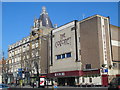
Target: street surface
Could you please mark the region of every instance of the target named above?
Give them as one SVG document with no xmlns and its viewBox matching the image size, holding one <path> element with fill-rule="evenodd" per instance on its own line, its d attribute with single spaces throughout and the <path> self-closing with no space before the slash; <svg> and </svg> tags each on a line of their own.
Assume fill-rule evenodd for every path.
<svg viewBox="0 0 120 90">
<path fill-rule="evenodd" d="M 67 90 L 65 89 L 69 90 L 67 89 L 72 90 L 108 90 L 108 87 L 78 87 L 64 86 L 58 86 L 57 90 Z M 57 89 L 53 89 L 52 86 L 50 86 L 47 88 L 48 87 L 42 88 L 35 88 L 37 87 L 34 88 L 29 85 L 25 85 L 27 86 L 21 86 L 23 87 L 17 86 L 18 87 L 13 87 L 9 90 L 55 90 Z M 113 89 L 112 89 L 110 90 L 115 90 Z"/>
</svg>

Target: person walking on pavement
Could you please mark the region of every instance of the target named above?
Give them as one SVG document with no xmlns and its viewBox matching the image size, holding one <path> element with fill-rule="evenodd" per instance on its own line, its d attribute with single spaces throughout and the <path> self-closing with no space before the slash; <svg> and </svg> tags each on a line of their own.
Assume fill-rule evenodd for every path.
<svg viewBox="0 0 120 90">
<path fill-rule="evenodd" d="M 53 90 L 57 90 L 58 86 L 57 87 L 57 82 L 55 82 L 53 88 Z"/>
<path fill-rule="evenodd" d="M 23 84 L 23 81 L 21 79 L 20 81 L 20 85 L 22 88 Z"/>
<path fill-rule="evenodd" d="M 34 81 L 32 84 L 32 85 L 34 89 Z"/>
</svg>

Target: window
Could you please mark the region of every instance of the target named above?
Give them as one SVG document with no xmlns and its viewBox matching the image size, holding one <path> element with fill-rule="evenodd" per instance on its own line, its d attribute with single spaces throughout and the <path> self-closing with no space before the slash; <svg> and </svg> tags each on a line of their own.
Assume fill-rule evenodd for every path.
<svg viewBox="0 0 120 90">
<path fill-rule="evenodd" d="M 72 26 L 71 31 L 76 29 L 74 28 L 76 27 L 73 27 Z"/>
<path fill-rule="evenodd" d="M 86 69 L 91 69 L 91 64 L 86 64 Z"/>
<path fill-rule="evenodd" d="M 21 53 L 21 46 L 19 49 L 19 53 Z"/>
<path fill-rule="evenodd" d="M 79 50 L 79 54 L 81 55 L 81 50 Z"/>
<path fill-rule="evenodd" d="M 71 57 L 71 53 L 66 53 L 66 55 L 67 59 L 69 57 Z"/>
<path fill-rule="evenodd" d="M 11 57 L 11 51 L 9 54 L 9 57 Z"/>
<path fill-rule="evenodd" d="M 89 82 L 92 82 L 92 78 L 89 78 Z"/>
<path fill-rule="evenodd" d="M 17 54 L 17 50 L 15 48 L 15 56 Z"/>
<path fill-rule="evenodd" d="M 29 50 L 29 46 L 27 46 L 27 50 Z"/>
<path fill-rule="evenodd" d="M 120 69 L 120 63 L 118 68 Z"/>
<path fill-rule="evenodd" d="M 85 80 L 84 81 L 84 76 L 82 79 L 83 84 Z"/>
<path fill-rule="evenodd" d="M 35 56 L 33 51 L 32 53 L 32 57 L 34 57 Z"/>
<path fill-rule="evenodd" d="M 36 42 L 36 47 L 38 47 L 38 42 Z"/>
<path fill-rule="evenodd" d="M 25 52 L 25 48 L 26 49 L 24 44 L 23 48 L 23 52 Z"/>
<path fill-rule="evenodd" d="M 62 59 L 66 58 L 65 57 L 65 54 L 62 54 Z"/>
<path fill-rule="evenodd" d="M 14 60 L 15 63 L 17 61 L 15 57 Z"/>
<path fill-rule="evenodd" d="M 62 59 L 71 57 L 71 52 L 69 53 L 58 55 L 57 54 L 56 59 Z"/>
<path fill-rule="evenodd" d="M 19 60 L 21 60 L 21 56 L 19 56 Z"/>
<path fill-rule="evenodd" d="M 27 59 L 29 59 L 29 55 L 27 55 Z"/>
<path fill-rule="evenodd" d="M 20 52 L 19 47 L 18 49 L 18 55 Z"/>
<path fill-rule="evenodd" d="M 25 56 L 23 56 L 23 60 L 25 60 Z"/>
<path fill-rule="evenodd" d="M 57 55 L 57 59 L 61 59 L 61 55 Z"/>
<path fill-rule="evenodd" d="M 12 51 L 12 56 L 14 56 L 14 51 Z"/>
<path fill-rule="evenodd" d="M 36 56 L 38 56 L 38 50 L 36 53 Z"/>
<path fill-rule="evenodd" d="M 35 44 L 33 42 L 32 44 L 32 49 L 34 49 L 35 48 Z"/>
<path fill-rule="evenodd" d="M 113 63 L 113 67 L 116 68 L 117 67 L 117 63 Z"/>
</svg>

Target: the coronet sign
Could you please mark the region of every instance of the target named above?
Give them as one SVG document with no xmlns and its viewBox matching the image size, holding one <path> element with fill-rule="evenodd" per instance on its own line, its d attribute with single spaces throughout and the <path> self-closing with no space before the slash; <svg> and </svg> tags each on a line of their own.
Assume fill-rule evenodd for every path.
<svg viewBox="0 0 120 90">
<path fill-rule="evenodd" d="M 71 48 L 70 44 L 71 45 L 74 39 L 73 40 L 74 36 L 74 30 L 70 30 L 74 27 L 75 27 L 75 21 L 71 22 L 54 30 L 52 32 L 54 36 L 53 41 L 55 48 L 61 48 L 65 46 L 68 46 L 68 44 Z"/>
<path fill-rule="evenodd" d="M 67 33 L 64 33 L 59 35 L 60 38 L 61 39 L 55 42 L 55 47 L 57 47 L 55 48 L 60 47 L 64 45 L 71 45 L 71 37 L 67 37 L 66 34 Z"/>
</svg>

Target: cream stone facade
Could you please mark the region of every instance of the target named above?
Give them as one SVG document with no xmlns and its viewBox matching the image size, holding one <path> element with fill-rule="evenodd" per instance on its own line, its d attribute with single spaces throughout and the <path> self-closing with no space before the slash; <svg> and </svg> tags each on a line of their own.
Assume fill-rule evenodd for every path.
<svg viewBox="0 0 120 90">
<path fill-rule="evenodd" d="M 76 22 L 74 21 L 72 22 L 71 22 L 63 26 L 59 27 L 59 28 L 52 31 L 53 33 L 51 34 L 55 37 L 52 38 L 53 42 L 53 47 L 52 52 L 53 50 L 52 54 L 53 60 L 53 66 L 51 68 L 51 72 L 67 71 L 74 70 L 80 70 L 80 63 L 79 61 L 81 60 L 80 56 L 76 56 L 76 40 L 75 37 L 76 39 L 75 32 L 76 34 L 75 29 L 75 24 Z M 63 65 L 61 68 L 61 64 Z M 79 43 L 77 44 L 78 46 L 79 44 Z M 70 56 L 67 55 L 71 54 L 70 55 Z M 78 55 L 78 50 L 77 53 Z"/>
<path fill-rule="evenodd" d="M 111 27 L 111 37 L 112 51 L 112 56 L 113 66 L 114 70 L 111 72 L 114 72 L 115 76 L 116 74 L 120 74 L 120 61 L 119 63 L 120 59 L 120 54 L 119 56 L 120 48 L 120 36 L 119 38 L 120 31 L 120 27 L 118 27 L 113 25 L 109 26 Z"/>
<path fill-rule="evenodd" d="M 34 24 L 31 29 L 30 35 L 17 42 L 13 44 L 9 45 L 8 52 L 8 63 L 9 67 L 8 74 L 8 83 L 20 83 L 18 82 L 22 79 L 25 84 L 29 84 L 32 80 L 32 78 L 36 78 L 40 76 L 38 75 L 46 75 L 48 72 L 49 68 L 47 64 L 49 56 L 48 54 L 49 50 L 49 45 L 48 46 L 49 40 L 49 34 L 53 27 L 52 28 L 52 24 L 48 16 L 48 14 L 45 7 L 42 8 L 42 13 L 40 14 L 40 18 L 37 19 L 36 17 L 34 20 Z M 46 20 L 47 18 L 47 22 Z M 47 46 L 48 48 L 46 48 Z"/>
<path fill-rule="evenodd" d="M 50 67 L 50 73 L 49 75 L 53 81 L 57 81 L 59 85 L 71 85 L 90 84 L 106 86 L 107 86 L 110 81 L 118 74 L 120 74 L 119 72 L 119 68 L 117 68 L 119 64 L 118 60 L 119 54 L 118 56 L 119 46 L 118 35 L 119 31 L 117 26 L 110 25 L 110 21 L 109 17 L 104 17 L 99 15 L 96 15 L 89 17 L 81 21 L 76 21 L 76 20 L 61 26 L 53 30 L 52 29 L 51 35 L 55 36 L 51 39 L 52 44 L 51 49 L 52 52 L 51 57 L 51 61 L 52 63 Z M 67 58 L 67 54 L 71 54 L 69 58 Z"/>
</svg>

